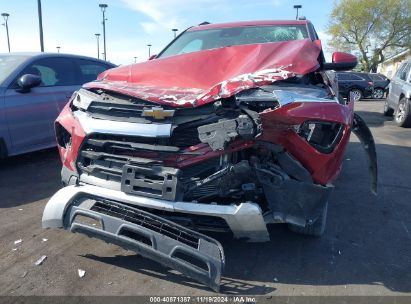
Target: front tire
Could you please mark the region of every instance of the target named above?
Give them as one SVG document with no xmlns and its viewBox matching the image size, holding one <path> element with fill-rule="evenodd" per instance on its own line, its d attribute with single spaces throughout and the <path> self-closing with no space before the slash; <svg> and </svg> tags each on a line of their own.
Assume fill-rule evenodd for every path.
<svg viewBox="0 0 411 304">
<path fill-rule="evenodd" d="M 384 104 L 383 115 L 388 117 L 392 117 L 394 113 L 394 109 L 393 109 L 388 105 L 388 101 L 386 100 Z"/>
<path fill-rule="evenodd" d="M 395 120 L 397 125 L 401 127 L 410 127 L 411 125 L 411 117 L 410 104 L 408 99 L 404 97 L 400 99 L 395 115 Z"/>
<path fill-rule="evenodd" d="M 328 210 L 328 202 L 326 202 L 323 208 L 322 213 L 318 219 L 313 223 L 312 224 L 308 224 L 304 227 L 299 226 L 291 224 L 288 225 L 289 229 L 294 232 L 297 233 L 316 237 L 320 237 L 324 234 L 326 225 L 327 214 Z"/>
<path fill-rule="evenodd" d="M 359 89 L 351 89 L 348 93 L 349 98 L 350 97 L 352 93 L 355 102 L 361 100 L 363 97 L 362 91 Z"/>
</svg>

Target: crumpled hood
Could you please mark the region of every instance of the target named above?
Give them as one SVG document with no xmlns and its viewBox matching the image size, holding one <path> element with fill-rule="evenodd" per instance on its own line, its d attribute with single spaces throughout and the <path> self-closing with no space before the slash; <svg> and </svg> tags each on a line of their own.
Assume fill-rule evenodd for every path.
<svg viewBox="0 0 411 304">
<path fill-rule="evenodd" d="M 321 51 L 320 47 L 309 39 L 303 40 L 258 44 L 233 46 L 190 53 L 156 59 L 142 63 L 119 67 L 102 73 L 97 81 L 86 84 L 84 88 L 99 88 L 114 91 L 139 98 L 162 104 L 189 107 L 199 106 L 216 100 L 220 98 L 229 97 L 245 89 L 263 85 L 298 75 L 304 75 L 319 68 L 319 63 L 317 59 Z"/>
</svg>

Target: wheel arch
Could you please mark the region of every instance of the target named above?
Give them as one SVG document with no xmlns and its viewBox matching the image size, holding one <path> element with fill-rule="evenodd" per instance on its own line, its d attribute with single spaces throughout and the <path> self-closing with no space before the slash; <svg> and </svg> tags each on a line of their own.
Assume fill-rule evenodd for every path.
<svg viewBox="0 0 411 304">
<path fill-rule="evenodd" d="M 399 95 L 399 100 L 402 100 L 400 99 L 405 98 L 409 100 L 411 99 L 411 93 L 409 92 L 401 92 L 400 97 Z"/>
</svg>

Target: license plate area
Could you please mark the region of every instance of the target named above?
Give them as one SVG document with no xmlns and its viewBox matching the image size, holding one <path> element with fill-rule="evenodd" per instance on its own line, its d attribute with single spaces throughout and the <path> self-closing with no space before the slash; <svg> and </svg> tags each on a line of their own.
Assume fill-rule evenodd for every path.
<svg viewBox="0 0 411 304">
<path fill-rule="evenodd" d="M 121 190 L 126 193 L 143 196 L 173 201 L 177 200 L 178 184 L 178 177 L 180 173 L 180 169 L 159 166 L 143 167 L 132 165 L 124 165 L 122 171 Z"/>
</svg>

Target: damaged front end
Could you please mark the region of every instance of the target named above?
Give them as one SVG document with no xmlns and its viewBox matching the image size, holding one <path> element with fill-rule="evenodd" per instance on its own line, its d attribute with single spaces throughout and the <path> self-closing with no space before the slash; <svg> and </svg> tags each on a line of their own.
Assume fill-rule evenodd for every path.
<svg viewBox="0 0 411 304">
<path fill-rule="evenodd" d="M 375 175 L 372 187 L 376 187 L 376 162 L 374 141 L 365 123 L 353 113 L 353 102 L 338 99 L 326 72 L 318 70 L 318 50 L 312 42 L 303 41 L 296 46 L 314 52 L 311 65 L 299 66 L 302 75 L 287 70 L 287 65 L 277 68 L 263 69 L 231 78 L 206 89 L 180 88 L 174 87 L 168 89 L 132 83 L 123 73 L 103 75 L 100 81 L 88 84 L 74 95 L 56 122 L 56 131 L 60 154 L 63 163 L 62 178 L 66 187 L 57 192 L 49 201 L 43 215 L 43 227 L 60 227 L 111 242 L 175 269 L 217 290 L 224 265 L 224 253 L 219 242 L 203 234 L 210 231 L 231 233 L 235 237 L 254 242 L 269 241 L 268 224 L 287 223 L 293 231 L 318 236 L 324 232 L 328 201 L 333 189 L 332 182 L 338 177 L 351 131 L 359 135 L 369 155 L 371 172 Z M 254 46 L 245 46 L 253 52 L 262 51 Z M 134 76 L 144 80 L 145 74 Z M 220 59 L 227 50 L 220 50 Z"/>
</svg>

